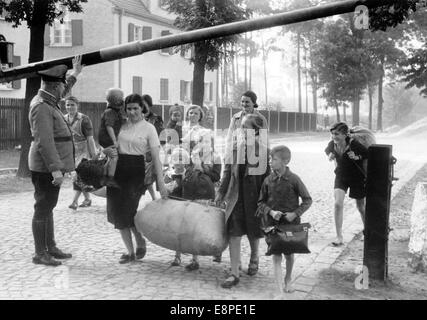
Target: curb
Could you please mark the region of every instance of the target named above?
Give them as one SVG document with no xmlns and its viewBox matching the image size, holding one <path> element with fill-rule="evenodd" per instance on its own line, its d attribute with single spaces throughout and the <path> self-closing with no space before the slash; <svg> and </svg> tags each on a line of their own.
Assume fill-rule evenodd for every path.
<svg viewBox="0 0 427 320">
<path fill-rule="evenodd" d="M 0 171 L 0 175 L 3 175 L 16 174 L 18 170 L 17 168 L 1 168 Z"/>
</svg>

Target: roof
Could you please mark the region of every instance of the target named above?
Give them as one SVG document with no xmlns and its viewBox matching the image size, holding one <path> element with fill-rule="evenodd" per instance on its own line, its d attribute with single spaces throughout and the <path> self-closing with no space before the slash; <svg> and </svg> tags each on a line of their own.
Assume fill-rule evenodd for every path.
<svg viewBox="0 0 427 320">
<path fill-rule="evenodd" d="M 149 10 L 146 7 L 141 0 L 108 0 L 114 5 L 119 8 L 125 10 L 125 11 L 133 13 L 137 15 L 143 15 L 150 14 Z"/>
<path fill-rule="evenodd" d="M 109 0 L 118 10 L 123 10 L 125 15 L 131 16 L 144 19 L 158 24 L 165 25 L 170 27 L 174 27 L 173 24 L 173 20 L 165 18 L 152 14 L 145 5 L 142 0 Z"/>
</svg>

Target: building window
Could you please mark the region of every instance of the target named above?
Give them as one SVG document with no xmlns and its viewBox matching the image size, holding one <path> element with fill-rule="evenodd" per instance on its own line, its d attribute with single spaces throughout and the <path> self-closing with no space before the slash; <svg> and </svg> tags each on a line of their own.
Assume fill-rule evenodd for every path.
<svg viewBox="0 0 427 320">
<path fill-rule="evenodd" d="M 148 40 L 152 38 L 152 27 L 148 26 L 140 26 L 132 24 L 129 24 L 129 35 L 128 40 L 129 42 L 136 41 L 144 40 Z"/>
<path fill-rule="evenodd" d="M 168 101 L 169 99 L 169 79 L 160 79 L 160 101 Z"/>
<path fill-rule="evenodd" d="M 147 26 L 143 26 L 145 27 L 142 27 L 142 40 L 148 40 L 152 38 L 152 27 Z"/>
<path fill-rule="evenodd" d="M 163 54 L 167 54 L 172 55 L 173 53 L 173 48 L 171 47 L 169 48 L 165 48 L 160 50 L 161 53 Z M 162 30 L 161 33 L 162 38 L 164 36 L 166 36 L 172 34 L 169 30 Z"/>
<path fill-rule="evenodd" d="M 188 102 L 190 99 L 190 88 L 191 82 L 189 81 L 180 80 L 180 101 L 182 101 L 184 103 Z"/>
<path fill-rule="evenodd" d="M 0 83 L 0 90 L 5 90 L 20 89 L 21 87 L 21 80 L 16 80 L 14 81 L 13 81 L 5 83 Z M 13 56 L 13 67 L 16 67 L 21 65 L 21 57 L 19 56 Z M 4 67 L 5 68 L 9 68 L 9 65 L 5 64 L 0 64 L 0 68 Z"/>
<path fill-rule="evenodd" d="M 136 76 L 135 76 L 132 78 L 133 88 L 132 92 L 135 94 L 143 95 L 142 94 L 142 77 Z"/>
<path fill-rule="evenodd" d="M 64 46 L 72 46 L 72 24 L 68 12 L 65 12 L 64 16 L 63 17 L 63 23 L 59 23 L 61 22 L 59 20 L 55 20 L 52 26 L 51 31 L 51 45 Z"/>
<path fill-rule="evenodd" d="M 133 41 L 137 41 L 142 40 L 142 27 L 138 26 L 135 25 L 134 28 L 134 36 Z"/>
</svg>

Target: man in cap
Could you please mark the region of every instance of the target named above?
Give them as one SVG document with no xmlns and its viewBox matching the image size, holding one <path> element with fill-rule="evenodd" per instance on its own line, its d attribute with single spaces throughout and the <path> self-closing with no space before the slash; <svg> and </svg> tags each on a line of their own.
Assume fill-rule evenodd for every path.
<svg viewBox="0 0 427 320">
<path fill-rule="evenodd" d="M 29 165 L 32 175 L 32 180 L 35 190 L 34 195 L 35 201 L 32 228 L 35 245 L 35 255 L 32 263 L 53 266 L 57 266 L 62 263 L 55 259 L 67 259 L 73 256 L 63 252 L 55 246 L 53 212 L 57 203 L 60 187 L 63 181 L 63 174 L 75 170 L 74 149 L 71 131 L 57 103 L 69 93 L 82 69 L 81 56 L 76 56 L 73 60 L 73 73 L 66 78 L 67 66 L 63 65 L 56 66 L 46 70 L 38 72 L 42 79 L 41 87 L 37 95 L 31 100 L 29 115 L 30 126 L 33 140 L 29 152 Z"/>
</svg>

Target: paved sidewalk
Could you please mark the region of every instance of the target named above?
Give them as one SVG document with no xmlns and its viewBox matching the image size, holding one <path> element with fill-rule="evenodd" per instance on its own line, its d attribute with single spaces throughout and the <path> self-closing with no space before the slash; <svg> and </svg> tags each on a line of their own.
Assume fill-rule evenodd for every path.
<svg viewBox="0 0 427 320">
<path fill-rule="evenodd" d="M 73 196 L 69 180 L 61 190 L 59 201 L 55 211 L 56 237 L 60 248 L 73 253 L 73 258 L 65 262 L 63 266 L 56 268 L 35 265 L 30 261 L 34 250 L 31 228 L 33 196 L 31 192 L 9 195 L 0 195 L 0 234 L 2 238 L 0 245 L 0 299 L 209 299 L 249 299 L 273 299 L 274 283 L 271 258 L 264 256 L 266 249 L 265 241 L 261 239 L 259 273 L 252 278 L 246 274 L 249 257 L 249 247 L 246 237 L 242 242 L 242 261 L 243 269 L 240 284 L 230 290 L 220 288 L 221 281 L 225 278 L 229 265 L 228 249 L 223 254 L 223 263 L 212 262 L 212 257 L 200 257 L 200 270 L 188 273 L 184 267 L 192 257 L 183 255 L 183 267 L 170 267 L 175 252 L 148 243 L 146 256 L 142 261 L 120 266 L 118 260 L 124 249 L 119 233 L 106 221 L 105 199 L 93 197 L 93 207 L 73 211 L 67 208 Z M 327 141 L 323 138 L 310 140 L 282 138 L 273 140 L 273 146 L 280 143 L 288 145 L 293 152 L 290 168 L 302 178 L 313 198 L 313 205 L 303 216 L 302 221 L 311 223 L 309 248 L 313 253 L 306 255 L 297 255 L 294 271 L 295 292 L 285 296 L 290 299 L 304 299 L 316 283 L 320 271 L 330 266 L 346 247 L 336 248 L 329 245 L 334 238 L 333 203 L 333 164 L 327 161 L 323 151 Z M 345 202 L 344 239 L 347 243 L 362 230 L 362 224 L 353 200 Z M 424 162 L 399 157 L 395 172 L 400 179 L 393 188 L 393 195 L 410 179 Z M 149 200 L 147 196 L 141 200 L 140 208 Z"/>
</svg>

